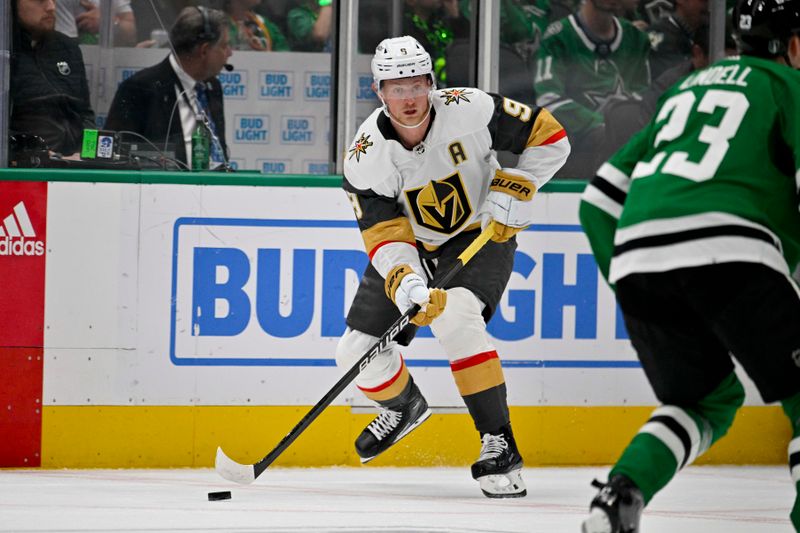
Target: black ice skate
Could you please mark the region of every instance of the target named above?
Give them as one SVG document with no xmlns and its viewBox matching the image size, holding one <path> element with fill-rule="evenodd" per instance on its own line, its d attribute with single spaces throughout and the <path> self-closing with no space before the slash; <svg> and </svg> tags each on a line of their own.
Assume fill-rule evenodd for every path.
<svg viewBox="0 0 800 533">
<path fill-rule="evenodd" d="M 615 475 L 605 484 L 595 480 L 591 484 L 600 490 L 591 503 L 590 510 L 590 515 L 582 524 L 582 533 L 639 533 L 640 517 L 644 507 L 644 500 L 641 492 L 629 478 L 623 475 Z"/>
<path fill-rule="evenodd" d="M 472 477 L 477 480 L 484 495 L 490 498 L 513 498 L 526 496 L 526 487 L 521 477 L 521 471 L 523 464 L 523 460 L 518 450 L 509 424 L 495 434 L 489 433 L 482 434 L 482 446 L 479 458 L 471 467 Z"/>
<path fill-rule="evenodd" d="M 426 420 L 432 414 L 426 401 L 412 379 L 405 391 L 397 398 L 381 406 L 381 412 L 362 432 L 356 440 L 355 447 L 362 463 L 368 462 L 397 442 Z"/>
</svg>

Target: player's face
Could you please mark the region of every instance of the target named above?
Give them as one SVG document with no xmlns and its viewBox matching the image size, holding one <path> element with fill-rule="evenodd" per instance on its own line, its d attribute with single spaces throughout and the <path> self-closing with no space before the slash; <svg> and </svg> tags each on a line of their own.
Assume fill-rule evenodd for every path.
<svg viewBox="0 0 800 533">
<path fill-rule="evenodd" d="M 677 4 L 679 13 L 684 21 L 692 28 L 696 28 L 708 22 L 709 16 L 708 0 L 682 0 Z"/>
<path fill-rule="evenodd" d="M 597 10 L 614 14 L 619 12 L 623 4 L 621 0 L 592 0 L 594 5 Z"/>
<path fill-rule="evenodd" d="M 620 0 L 618 12 L 617 11 L 618 16 L 623 16 L 627 13 L 634 13 L 639 4 L 639 0 Z"/>
<path fill-rule="evenodd" d="M 428 96 L 431 89 L 431 81 L 428 75 L 394 80 L 383 81 L 380 93 L 387 106 L 389 112 L 394 119 L 404 125 L 414 125 L 419 123 L 427 112 L 429 103 Z"/>
<path fill-rule="evenodd" d="M 55 4 L 54 0 L 18 0 L 18 19 L 22 27 L 34 35 L 39 35 L 55 30 Z"/>
</svg>

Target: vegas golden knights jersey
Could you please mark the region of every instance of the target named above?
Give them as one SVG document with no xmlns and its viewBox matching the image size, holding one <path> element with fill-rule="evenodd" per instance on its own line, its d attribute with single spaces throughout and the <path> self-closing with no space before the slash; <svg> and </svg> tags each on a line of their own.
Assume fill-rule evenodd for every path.
<svg viewBox="0 0 800 533">
<path fill-rule="evenodd" d="M 393 266 L 402 263 L 417 265 L 415 246 L 419 243 L 429 249 L 439 246 L 468 228 L 473 228 L 480 222 L 490 182 L 499 166 L 495 150 L 505 150 L 521 155 L 516 169 L 526 172 L 538 190 L 562 166 L 569 152 L 569 144 L 564 129 L 546 109 L 528 106 L 501 96 L 470 88 L 451 88 L 434 91 L 432 95 L 431 125 L 423 141 L 411 150 L 403 146 L 391 121 L 381 108 L 375 110 L 360 127 L 345 157 L 344 170 L 344 187 L 351 199 L 367 251 L 375 267 L 384 277 Z"/>
</svg>

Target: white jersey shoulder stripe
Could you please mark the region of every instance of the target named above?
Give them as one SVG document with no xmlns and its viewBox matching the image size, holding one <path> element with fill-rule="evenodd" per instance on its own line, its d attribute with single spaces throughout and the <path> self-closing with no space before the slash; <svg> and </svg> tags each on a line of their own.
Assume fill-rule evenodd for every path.
<svg viewBox="0 0 800 533">
<path fill-rule="evenodd" d="M 582 196 L 582 201 L 590 204 L 601 210 L 618 220 L 621 214 L 623 206 L 614 200 L 590 183 L 586 188 Z"/>
<path fill-rule="evenodd" d="M 615 187 L 626 193 L 627 193 L 630 187 L 631 180 L 629 176 L 610 163 L 606 162 L 597 170 L 596 174 L 610 183 Z"/>
</svg>

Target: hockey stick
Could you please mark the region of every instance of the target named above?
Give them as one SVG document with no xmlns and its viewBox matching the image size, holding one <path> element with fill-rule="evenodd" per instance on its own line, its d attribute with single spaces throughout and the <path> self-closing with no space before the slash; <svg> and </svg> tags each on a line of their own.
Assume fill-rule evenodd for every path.
<svg viewBox="0 0 800 533">
<path fill-rule="evenodd" d="M 288 434 L 263 458 L 255 464 L 241 464 L 229 458 L 218 446 L 215 462 L 216 471 L 225 479 L 242 484 L 250 484 L 265 471 L 285 450 L 359 374 L 381 351 L 385 349 L 410 322 L 412 317 L 420 310 L 420 306 L 415 304 L 403 314 L 328 392 L 323 396 Z M 455 276 L 490 239 L 494 231 L 492 221 L 459 256 L 457 261 L 436 286 L 444 286 Z"/>
</svg>

